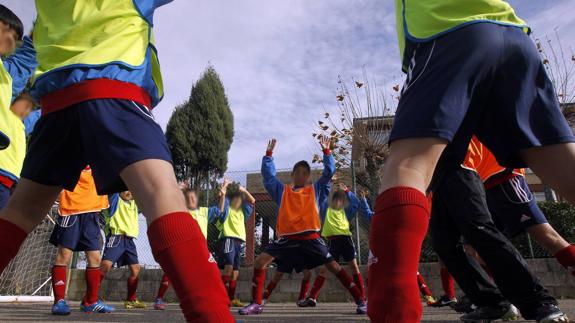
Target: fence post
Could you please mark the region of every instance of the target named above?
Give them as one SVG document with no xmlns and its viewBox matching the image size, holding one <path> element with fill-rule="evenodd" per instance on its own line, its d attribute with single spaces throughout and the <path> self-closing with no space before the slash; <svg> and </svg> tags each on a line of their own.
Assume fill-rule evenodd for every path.
<svg viewBox="0 0 575 323">
<path fill-rule="evenodd" d="M 355 219 L 356 235 L 356 239 L 357 259 L 358 265 L 361 265 L 361 251 L 360 236 L 359 232 L 360 228 L 359 227 L 359 218 L 356 214 Z M 356 182 L 355 169 L 353 161 L 351 161 L 351 165 L 352 187 L 352 191 L 356 194 L 357 194 L 356 187 Z"/>
</svg>

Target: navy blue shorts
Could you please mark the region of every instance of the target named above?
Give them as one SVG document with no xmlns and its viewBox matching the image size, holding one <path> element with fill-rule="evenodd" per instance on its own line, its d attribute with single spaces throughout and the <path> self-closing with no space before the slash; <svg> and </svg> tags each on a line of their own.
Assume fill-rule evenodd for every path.
<svg viewBox="0 0 575 323">
<path fill-rule="evenodd" d="M 122 235 L 108 235 L 106 244 L 102 258 L 102 260 L 106 260 L 110 261 L 118 267 L 126 266 L 130 265 L 139 264 L 136 246 L 134 242 L 134 238 Z"/>
<path fill-rule="evenodd" d="M 224 238 L 220 240 L 219 265 L 219 267 L 223 269 L 223 267 L 229 265 L 233 266 L 233 270 L 238 270 L 241 264 L 241 257 L 244 241 L 234 238 Z"/>
<path fill-rule="evenodd" d="M 494 221 L 503 232 L 510 237 L 514 237 L 522 233 L 528 228 L 534 225 L 548 223 L 546 217 L 538 206 L 536 201 L 530 190 L 524 176 L 516 176 L 501 184 L 486 190 L 486 197 L 488 206 Z"/>
<path fill-rule="evenodd" d="M 123 191 L 127 189 L 119 175 L 124 168 L 136 162 L 147 159 L 159 159 L 171 162 L 171 157 L 162 128 L 155 122 L 151 113 L 146 107 L 129 100 L 111 99 L 100 99 L 83 102 L 41 117 L 34 129 L 22 171 L 22 177 L 44 185 L 61 186 L 66 189 L 72 191 L 76 185 L 81 172 L 87 165 L 91 167 L 99 194 L 103 195 Z"/>
<path fill-rule="evenodd" d="M 449 152 L 458 163 L 464 160 L 470 139 L 474 133 L 493 153 L 500 164 L 507 167 L 518 168 L 527 166 L 519 155 L 520 149 L 575 141 L 573 133 L 562 114 L 556 94 L 534 43 L 520 28 L 489 23 L 476 23 L 443 35 L 431 41 L 418 44 L 412 57 L 406 81 L 402 91 L 389 141 L 407 138 L 428 137 L 442 138 L 450 142 Z"/>
<path fill-rule="evenodd" d="M 53 245 L 57 247 L 63 247 L 75 251 L 95 251 L 101 249 L 100 237 L 99 213 L 84 213 L 86 214 L 81 214 L 66 216 L 58 216 L 57 220 L 49 241 Z"/>
<path fill-rule="evenodd" d="M 264 252 L 275 258 L 276 263 L 278 263 L 278 271 L 288 273 L 292 270 L 299 272 L 305 269 L 312 269 L 330 262 L 334 260 L 326 244 L 322 238 L 306 240 L 294 240 L 282 238 L 269 245 Z"/>
<path fill-rule="evenodd" d="M 6 206 L 9 199 L 11 195 L 11 192 L 12 190 L 5 186 L 1 184 L 0 185 L 0 210 L 4 208 Z"/>
<path fill-rule="evenodd" d="M 330 237 L 327 241 L 329 247 L 329 251 L 334 259 L 339 262 L 341 257 L 346 262 L 350 262 L 356 258 L 356 252 L 354 244 L 351 236 L 339 236 L 335 237 Z"/>
</svg>

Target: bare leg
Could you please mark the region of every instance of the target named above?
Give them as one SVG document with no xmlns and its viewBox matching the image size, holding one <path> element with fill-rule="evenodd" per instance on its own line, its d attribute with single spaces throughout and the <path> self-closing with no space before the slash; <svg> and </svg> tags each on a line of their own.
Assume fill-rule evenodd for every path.
<svg viewBox="0 0 575 323">
<path fill-rule="evenodd" d="M 0 211 L 0 218 L 8 221 L 16 225 L 28 233 L 32 231 L 44 218 L 51 208 L 62 189 L 61 187 L 55 186 L 48 186 L 36 183 L 32 181 L 22 178 L 14 193 L 9 200 L 7 206 Z"/>
<path fill-rule="evenodd" d="M 386 162 L 381 180 L 382 185 L 379 192 L 381 192 L 394 187 L 405 186 L 414 188 L 425 193 L 430 182 L 436 165 L 447 143 L 445 140 L 434 138 L 414 138 L 394 141 L 390 148 L 390 154 Z"/>
<path fill-rule="evenodd" d="M 570 245 L 550 224 L 546 223 L 544 224 L 540 224 L 534 225 L 530 227 L 526 230 L 530 236 L 531 236 L 545 249 L 552 255 L 556 254 L 559 251 L 569 246 Z"/>
<path fill-rule="evenodd" d="M 101 263 L 100 269 L 103 275 L 106 275 L 111 269 L 113 265 L 111 261 L 107 260 L 103 260 Z"/>
<path fill-rule="evenodd" d="M 422 242 L 427 231 L 429 216 L 429 202 L 426 197 L 426 191 L 431 181 L 437 163 L 448 141 L 437 138 L 408 138 L 394 141 L 390 148 L 390 155 L 386 162 L 381 181 L 380 195 L 376 201 L 375 214 L 372 219 L 370 233 L 370 249 L 373 256 L 369 268 L 369 277 L 370 287 L 368 291 L 370 303 L 367 314 L 375 322 L 401 322 L 412 323 L 421 321 L 422 308 L 416 279 Z"/>
<path fill-rule="evenodd" d="M 59 247 L 57 253 L 55 261 L 55 265 L 58 266 L 65 266 L 67 267 L 70 263 L 73 253 L 73 251 L 67 248 L 61 247 Z"/>
<path fill-rule="evenodd" d="M 545 183 L 549 185 L 556 190 L 571 203 L 575 205 L 575 143 L 564 143 L 566 144 L 547 145 L 549 146 L 531 148 L 521 151 L 521 155 L 524 160 L 529 166 L 541 179 Z"/>
<path fill-rule="evenodd" d="M 88 267 L 97 268 L 95 267 L 100 267 L 101 262 L 101 258 L 100 251 L 98 250 L 96 251 L 88 251 L 86 252 L 87 262 Z"/>
<path fill-rule="evenodd" d="M 180 305 L 188 321 L 211 321 L 234 322 L 228 307 L 228 296 L 223 284 L 219 283 L 220 279 L 220 274 L 213 258 L 207 249 L 207 245 L 198 224 L 189 216 L 183 196 L 177 183 L 172 164 L 163 160 L 149 159 L 132 164 L 121 171 L 120 175 L 134 196 L 140 209 L 147 219 L 148 223 L 148 235 L 154 256 L 168 275 L 180 300 Z"/>
</svg>

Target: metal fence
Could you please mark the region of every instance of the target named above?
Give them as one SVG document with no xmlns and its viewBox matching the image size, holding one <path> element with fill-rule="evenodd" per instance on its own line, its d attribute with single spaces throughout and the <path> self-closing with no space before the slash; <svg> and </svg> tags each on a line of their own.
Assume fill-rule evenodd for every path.
<svg viewBox="0 0 575 323">
<path fill-rule="evenodd" d="M 259 169 L 252 171 L 228 171 L 225 176 L 230 178 L 232 182 L 238 183 L 246 187 L 256 199 L 256 207 L 253 215 L 246 224 L 248 234 L 245 251 L 244 266 L 252 266 L 254 258 L 266 248 L 275 238 L 275 231 L 277 207 L 263 186 L 262 179 Z M 369 221 L 364 217 L 358 214 L 350 225 L 360 264 L 367 264 L 369 249 L 368 243 Z M 140 215 L 140 233 L 136 243 L 141 264 L 147 268 L 159 268 L 152 255 L 146 233 L 147 229 L 145 218 Z M 538 258 L 551 256 L 537 244 L 532 242 L 527 235 L 523 234 L 512 241 L 525 258 Z M 219 231 L 213 222 L 208 229 L 208 245 L 213 254 L 217 259 L 220 246 L 218 241 Z M 209 191 L 199 191 L 199 206 L 206 206 L 217 205 L 216 187 Z M 421 262 L 431 262 L 438 260 L 432 248 L 428 236 L 424 242 L 421 255 Z M 337 180 L 345 183 L 348 187 L 353 188 L 354 184 L 353 172 L 349 169 L 342 169 L 337 172 Z M 285 183 L 290 183 L 291 169 L 277 169 L 279 179 Z M 312 180 L 317 180 L 321 174 L 322 168 L 312 168 Z M 85 266 L 82 255 L 78 255 L 77 268 Z M 566 237 L 572 240 L 574 237 Z"/>
</svg>

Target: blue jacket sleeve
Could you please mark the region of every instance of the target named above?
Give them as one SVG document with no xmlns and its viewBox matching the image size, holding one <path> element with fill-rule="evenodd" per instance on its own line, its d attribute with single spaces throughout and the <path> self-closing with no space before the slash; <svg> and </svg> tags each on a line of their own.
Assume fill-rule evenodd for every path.
<svg viewBox="0 0 575 323">
<path fill-rule="evenodd" d="M 108 196 L 109 204 L 109 216 L 112 217 L 115 213 L 118 207 L 119 198 L 119 194 L 117 193 L 116 193 Z"/>
<path fill-rule="evenodd" d="M 373 217 L 374 213 L 371 209 L 368 202 L 366 198 L 364 198 L 360 200 L 359 209 L 360 207 L 360 211 L 369 221 Z"/>
<path fill-rule="evenodd" d="M 151 25 L 153 25 L 153 15 L 155 10 L 160 7 L 173 1 L 174 0 L 133 0 L 136 7 L 141 16 L 145 18 L 147 22 Z"/>
<path fill-rule="evenodd" d="M 12 101 L 24 90 L 29 79 L 32 75 L 37 67 L 36 52 L 31 39 L 25 35 L 23 45 L 16 50 L 14 54 L 11 55 L 3 61 L 3 65 L 10 75 L 12 79 Z"/>
<path fill-rule="evenodd" d="M 324 154 L 323 162 L 324 166 L 323 172 L 321 177 L 314 183 L 314 190 L 315 190 L 318 207 L 320 210 L 320 216 L 323 218 L 327 209 L 328 200 L 331 189 L 331 180 L 335 172 L 335 160 L 331 154 Z"/>
<path fill-rule="evenodd" d="M 349 203 L 347 207 L 345 209 L 346 216 L 349 222 L 351 222 L 356 215 L 357 213 L 360 202 L 356 195 L 352 192 L 348 190 L 347 195 Z"/>
<path fill-rule="evenodd" d="M 276 176 L 276 171 L 275 166 L 273 161 L 273 157 L 269 156 L 264 156 L 262 160 L 261 172 L 263 179 L 263 184 L 267 191 L 278 206 L 281 204 L 282 194 L 283 196 L 284 185 Z"/>
<path fill-rule="evenodd" d="M 218 206 L 212 206 L 208 208 L 208 223 L 211 223 L 220 217 L 220 210 Z"/>
<path fill-rule="evenodd" d="M 41 111 L 42 110 L 38 109 L 33 111 L 24 119 L 25 130 L 26 136 L 30 135 L 32 133 L 37 122 L 40 119 L 41 115 Z"/>
<path fill-rule="evenodd" d="M 219 219 L 220 223 L 222 223 L 223 224 L 227 219 L 229 212 L 230 203 L 228 198 L 225 198 L 224 208 L 223 212 L 220 212 Z"/>
<path fill-rule="evenodd" d="M 242 207 L 243 209 L 244 219 L 246 223 L 252 215 L 253 214 L 254 206 L 254 205 L 248 202 L 244 202 Z"/>
</svg>

